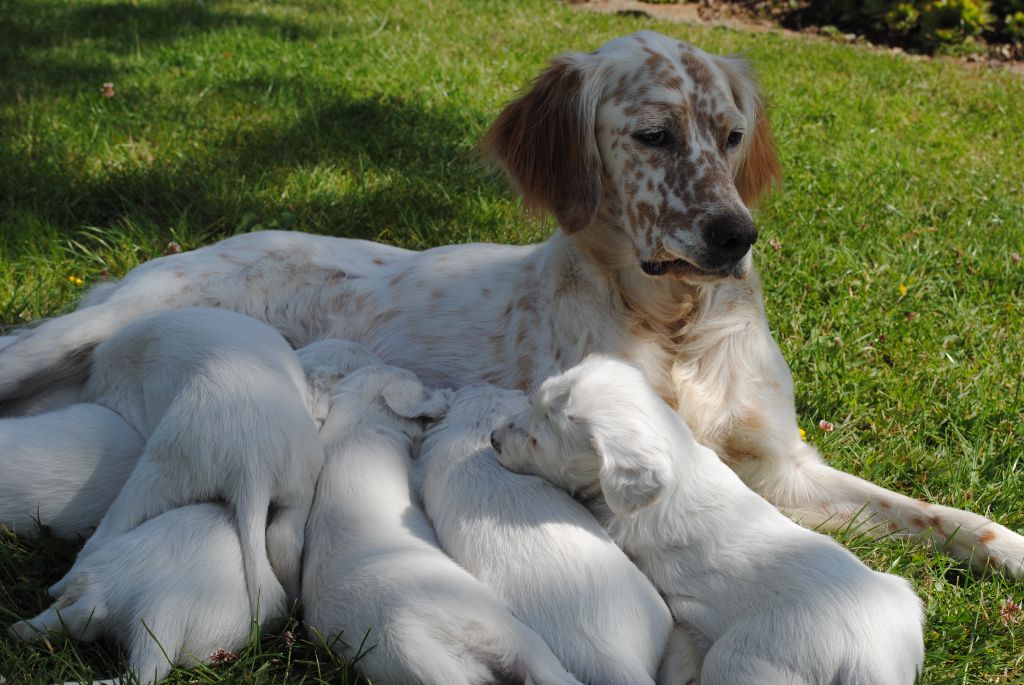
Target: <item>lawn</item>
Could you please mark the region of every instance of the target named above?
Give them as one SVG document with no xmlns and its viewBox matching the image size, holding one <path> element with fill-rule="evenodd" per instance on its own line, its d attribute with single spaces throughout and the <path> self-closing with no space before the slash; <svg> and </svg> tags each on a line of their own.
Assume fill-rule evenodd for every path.
<svg viewBox="0 0 1024 685">
<path fill-rule="evenodd" d="M 473 146 L 501 105 L 557 51 L 594 49 L 608 38 L 651 27 L 717 52 L 744 52 L 754 61 L 769 100 L 786 181 L 761 209 L 755 259 L 764 278 L 770 325 L 794 371 L 801 425 L 832 464 L 909 495 L 985 513 L 1011 528 L 1024 531 L 1024 262 L 1024 81 L 1021 77 L 831 43 L 584 13 L 552 0 L 476 1 L 293 0 L 289 2 L 0 0 L 0 327 L 9 328 L 65 311 L 88 287 L 174 248 L 191 249 L 239 232 L 281 228 L 379 240 L 411 248 L 472 241 L 527 242 L 541 240 L 554 226 L 526 221 L 503 179 L 481 163 Z M 927 604 L 925 683 L 1024 683 L 1024 616 L 1006 601 L 1024 602 L 1024 581 L 972 573 L 942 554 L 850 533 L 841 537 L 872 567 L 908 577 Z M 351 679 L 347 666 L 306 640 L 295 623 L 291 633 L 258 639 L 234 661 L 174 676 L 169 682 L 336 683 Z M 36 543 L 0 533 L 0 628 L 47 605 L 44 589 L 71 564 L 72 546 L 45 537 Z M 53 642 L 25 648 L 0 637 L 0 672 L 14 685 L 81 679 L 118 671 L 116 648 Z"/>
</svg>

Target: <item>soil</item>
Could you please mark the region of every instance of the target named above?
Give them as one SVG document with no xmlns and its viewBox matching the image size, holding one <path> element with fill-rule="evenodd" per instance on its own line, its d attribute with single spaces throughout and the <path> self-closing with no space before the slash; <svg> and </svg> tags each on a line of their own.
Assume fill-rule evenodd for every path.
<svg viewBox="0 0 1024 685">
<path fill-rule="evenodd" d="M 1005 70 L 1024 76 L 1024 60 L 1014 58 L 1007 46 L 994 46 L 988 55 L 974 54 L 960 57 L 948 56 L 930 56 L 907 52 L 901 48 L 873 45 L 861 36 L 827 31 L 812 27 L 799 31 L 782 27 L 770 19 L 752 14 L 745 6 L 726 2 L 714 2 L 703 0 L 698 2 L 650 3 L 633 0 L 567 0 L 580 10 L 651 18 L 655 19 L 728 28 L 741 31 L 772 32 L 808 40 L 835 41 L 860 44 L 870 49 L 901 55 L 908 59 L 917 60 L 938 59 L 960 63 L 966 67 Z"/>
</svg>

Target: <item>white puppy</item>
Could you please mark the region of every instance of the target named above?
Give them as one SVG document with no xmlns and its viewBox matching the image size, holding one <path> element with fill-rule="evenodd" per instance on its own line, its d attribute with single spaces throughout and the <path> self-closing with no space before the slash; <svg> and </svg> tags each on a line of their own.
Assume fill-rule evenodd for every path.
<svg viewBox="0 0 1024 685">
<path fill-rule="evenodd" d="M 590 357 L 577 367 L 546 381 L 534 395 L 531 407 L 491 436 L 500 449 L 499 461 L 512 470 L 541 475 L 576 495 L 597 500 L 594 508 L 608 531 L 664 594 L 676 619 L 697 629 L 712 645 L 705 658 L 701 679 L 702 685 L 910 685 L 923 664 L 922 604 L 905 579 L 872 571 L 829 537 L 799 527 L 746 487 L 710 450 L 696 443 L 687 425 L 651 390 L 639 368 L 607 358 Z"/>
<path fill-rule="evenodd" d="M 20 535 L 35 535 L 37 521 L 62 537 L 85 536 L 97 525 L 129 475 L 145 445 L 143 437 L 112 410 L 95 403 L 78 403 L 66 408 L 25 417 L 0 419 L 0 523 Z"/>
<path fill-rule="evenodd" d="M 564 665 L 582 681 L 595 685 L 629 685 L 652 684 L 672 626 L 671 614 L 651 583 L 622 552 L 583 506 L 541 478 L 514 474 L 499 465 L 489 441 L 492 431 L 527 406 L 525 394 L 486 385 L 459 388 L 445 418 L 427 430 L 417 463 L 425 509 L 446 552 L 496 593 L 516 616 L 543 637 Z"/>
<path fill-rule="evenodd" d="M 16 403 L 6 407 L 15 418 L 0 419 L 0 523 L 20 535 L 33 536 L 36 531 L 36 522 L 46 525 L 59 537 L 88 536 L 95 528 L 120 490 L 146 445 L 144 437 L 118 414 L 101 404 L 81 402 L 82 387 L 72 385 L 31 397 L 30 403 Z M 329 339 L 303 347 L 297 353 L 306 375 L 309 408 L 318 427 L 326 416 L 330 386 L 353 369 L 371 363 L 383 363 L 363 346 L 345 340 Z M 95 371 L 110 374 L 135 373 L 129 364 L 126 368 L 107 365 Z M 97 402 L 115 404 L 120 402 L 112 398 L 96 397 Z M 14 338 L 0 336 L 0 349 Z M 116 386 L 113 382 L 96 381 L 99 385 Z"/>
<path fill-rule="evenodd" d="M 380 366 L 360 369 L 338 384 L 322 432 L 327 458 L 316 487 L 314 505 L 308 521 L 302 587 L 305 618 L 311 633 L 321 635 L 333 649 L 351 657 L 364 651 L 358 665 L 373 682 L 444 685 L 481 685 L 508 676 L 536 684 L 563 685 L 575 683 L 540 637 L 516 620 L 495 596 L 441 551 L 429 522 L 415 500 L 410 482 L 410 453 L 422 430 L 417 417 L 441 415 L 447 402 L 442 392 L 428 393 L 411 372 Z"/>
<path fill-rule="evenodd" d="M 14 636 L 27 640 L 52 631 L 89 642 L 103 635 L 112 637 L 128 651 L 128 667 L 141 684 L 160 682 L 173 666 L 192 666 L 208 660 L 215 650 L 235 651 L 245 646 L 250 634 L 253 619 L 243 574 L 242 554 L 237 531 L 224 507 L 213 504 L 197 504 L 168 511 L 107 542 L 100 553 L 89 555 L 68 579 L 66 591 L 53 606 L 32 619 L 15 623 L 10 630 Z M 259 623 L 281 616 L 273 607 L 260 607 Z"/>
<path fill-rule="evenodd" d="M 301 364 L 283 337 L 269 326 L 248 317 L 218 309 L 184 309 L 156 313 L 131 324 L 97 347 L 92 371 L 84 389 L 84 397 L 117 413 L 147 441 L 131 474 L 79 555 L 71 574 L 106 541 L 173 507 L 218 498 L 225 502 L 237 521 L 251 607 L 282 609 L 281 585 L 289 597 L 298 597 L 303 532 L 317 474 L 323 463 L 323 449 L 309 407 L 309 392 Z M 63 593 L 67 583 L 62 579 L 50 589 L 55 596 Z M 273 502 L 276 513 L 268 529 L 268 510 Z"/>
</svg>

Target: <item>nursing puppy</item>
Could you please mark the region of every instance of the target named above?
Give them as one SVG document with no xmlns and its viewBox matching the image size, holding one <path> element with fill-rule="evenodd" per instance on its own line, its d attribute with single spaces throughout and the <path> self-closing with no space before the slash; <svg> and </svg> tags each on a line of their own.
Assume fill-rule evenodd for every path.
<svg viewBox="0 0 1024 685">
<path fill-rule="evenodd" d="M 316 424 L 310 416 L 309 391 L 300 361 L 281 335 L 265 324 L 239 314 L 215 309 L 185 309 L 154 313 L 130 325 L 97 347 L 92 371 L 82 396 L 115 412 L 147 442 L 133 470 L 81 552 L 69 577 L 110 539 L 169 509 L 198 501 L 217 499 L 225 501 L 238 526 L 250 606 L 279 609 L 286 599 L 280 592 L 282 586 L 290 599 L 298 596 L 303 531 L 317 474 L 324 460 Z M 50 588 L 54 597 L 65 593 L 66 578 Z M 268 510 L 273 502 L 276 512 L 268 529 Z"/>
<path fill-rule="evenodd" d="M 82 387 L 72 385 L 34 397 L 31 406 L 19 404 L 16 418 L 0 419 L 0 523 L 20 535 L 34 536 L 39 522 L 60 538 L 86 537 L 95 529 L 131 472 L 146 443 L 139 432 L 102 403 L 120 404 L 124 401 L 99 395 L 94 402 L 81 402 Z M 319 428 L 326 416 L 330 387 L 353 368 L 381 361 L 360 344 L 336 339 L 326 339 L 299 349 L 297 353 L 306 377 L 309 410 Z M 130 364 L 126 369 L 107 365 L 94 372 L 109 374 L 132 373 Z M 109 380 L 97 380 L 95 384 L 110 387 L 117 385 Z M 0 338 L 1 348 L 14 338 Z"/>
<path fill-rule="evenodd" d="M 607 358 L 592 356 L 575 368 L 546 381 L 534 395 L 532 406 L 493 434 L 501 463 L 514 471 L 536 474 L 591 502 L 612 538 L 631 556 L 665 596 L 676 620 L 694 627 L 712 644 L 703 663 L 701 685 L 910 685 L 923 664 L 922 604 L 904 579 L 872 571 L 832 539 L 799 527 L 746 487 L 709 449 L 697 444 L 685 423 L 651 390 L 639 368 Z"/>
<path fill-rule="evenodd" d="M 427 430 L 417 461 L 425 509 L 446 552 L 498 595 L 513 613 L 542 636 L 564 665 L 582 681 L 594 685 L 636 685 L 653 682 L 672 624 L 670 613 L 652 585 L 613 542 L 584 507 L 541 478 L 513 474 L 499 465 L 489 441 L 492 430 L 527 406 L 525 395 L 486 384 L 459 388 L 445 418 Z"/>
<path fill-rule="evenodd" d="M 482 685 L 510 678 L 540 685 L 579 685 L 561 666 L 542 639 L 511 615 L 500 600 L 442 552 L 432 529 L 414 496 L 410 482 L 410 453 L 421 434 L 420 418 L 441 416 L 447 403 L 444 392 L 428 393 L 411 372 L 378 365 L 357 370 L 336 385 L 321 435 L 326 447 L 326 461 L 319 478 L 307 529 L 302 588 L 304 612 L 310 631 L 326 639 L 331 648 L 350 657 L 365 651 L 358 665 L 373 682 L 444 685 Z"/>
<path fill-rule="evenodd" d="M 77 403 L 68 407 L 24 417 L 0 419 L 0 524 L 20 535 L 35 536 L 38 523 L 47 526 L 59 537 L 85 536 L 96 526 L 128 477 L 145 446 L 144 438 L 114 411 L 97 403 Z"/>
<path fill-rule="evenodd" d="M 101 552 L 87 557 L 67 579 L 67 588 L 54 605 L 36 617 L 10 626 L 11 635 L 26 641 L 53 632 L 88 642 L 105 635 L 113 638 L 126 649 L 129 669 L 142 685 L 160 682 L 174 666 L 192 666 L 207 661 L 218 648 L 232 652 L 246 645 L 253 621 L 244 580 L 242 554 L 238 535 L 227 509 L 215 504 L 196 504 L 164 512 L 126 533 L 107 540 Z M 261 606 L 258 623 L 263 624 L 282 615 L 272 606 Z"/>
</svg>

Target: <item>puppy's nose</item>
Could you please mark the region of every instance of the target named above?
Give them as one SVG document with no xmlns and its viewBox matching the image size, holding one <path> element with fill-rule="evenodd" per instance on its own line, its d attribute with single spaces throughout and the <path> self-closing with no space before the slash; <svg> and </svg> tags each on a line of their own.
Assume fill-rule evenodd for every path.
<svg viewBox="0 0 1024 685">
<path fill-rule="evenodd" d="M 757 227 L 749 216 L 734 212 L 728 212 L 714 217 L 705 228 L 705 241 L 712 260 L 718 262 L 735 262 L 744 256 L 752 244 L 756 242 L 758 235 Z"/>
<path fill-rule="evenodd" d="M 500 454 L 501 450 L 500 440 L 498 434 L 498 430 L 496 430 L 491 433 L 490 439 L 490 443 L 496 452 Z"/>
</svg>

